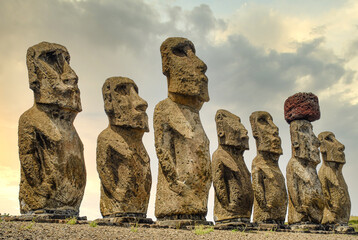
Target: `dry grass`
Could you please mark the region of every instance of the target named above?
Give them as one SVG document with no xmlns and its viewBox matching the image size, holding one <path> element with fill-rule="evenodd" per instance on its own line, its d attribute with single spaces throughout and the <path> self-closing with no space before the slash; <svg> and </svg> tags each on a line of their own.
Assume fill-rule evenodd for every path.
<svg viewBox="0 0 358 240">
<path fill-rule="evenodd" d="M 349 226 L 353 227 L 357 233 L 358 229 L 358 216 L 351 216 L 349 222 Z"/>
</svg>

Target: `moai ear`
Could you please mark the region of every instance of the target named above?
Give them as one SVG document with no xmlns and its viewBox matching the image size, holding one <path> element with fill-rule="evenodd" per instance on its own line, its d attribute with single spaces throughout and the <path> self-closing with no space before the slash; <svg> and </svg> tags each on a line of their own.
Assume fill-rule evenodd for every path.
<svg viewBox="0 0 358 240">
<path fill-rule="evenodd" d="M 219 131 L 218 133 L 218 137 L 222 138 L 222 137 L 226 136 L 225 135 L 224 131 Z"/>
<path fill-rule="evenodd" d="M 108 114 L 114 113 L 112 112 L 114 111 L 113 106 L 112 100 L 111 89 L 110 82 L 108 81 L 106 81 L 102 89 L 103 94 L 104 104 L 105 112 Z"/>
</svg>

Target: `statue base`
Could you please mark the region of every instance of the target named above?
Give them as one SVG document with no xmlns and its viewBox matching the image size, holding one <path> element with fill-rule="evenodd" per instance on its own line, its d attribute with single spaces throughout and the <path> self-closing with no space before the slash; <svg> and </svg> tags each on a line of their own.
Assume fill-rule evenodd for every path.
<svg viewBox="0 0 358 240">
<path fill-rule="evenodd" d="M 248 218 L 233 218 L 231 219 L 226 219 L 218 221 L 215 222 L 215 227 L 213 228 L 220 230 L 229 230 L 248 231 L 255 230 L 254 228 L 254 224 L 250 223 L 250 219 Z"/>
<path fill-rule="evenodd" d="M 105 216 L 101 219 L 96 219 L 95 221 L 98 225 L 115 226 L 130 227 L 132 226 L 149 227 L 149 225 L 153 224 L 153 220 L 150 218 L 146 218 L 146 214 L 136 213 L 115 213 L 117 214 L 113 214 Z"/>
<path fill-rule="evenodd" d="M 262 231 L 279 231 L 283 232 L 291 230 L 289 226 L 284 224 L 285 223 L 256 223 L 257 227 L 257 230 Z"/>
<path fill-rule="evenodd" d="M 319 224 L 311 223 L 296 223 L 298 224 L 294 224 L 290 225 L 290 229 L 293 231 L 302 232 L 315 232 L 325 230 L 323 226 Z"/>
<path fill-rule="evenodd" d="M 75 219 L 74 224 L 79 224 L 88 222 L 87 221 L 87 217 L 85 216 L 80 217 L 78 211 L 70 210 L 45 209 L 40 209 L 42 210 L 37 210 L 28 212 L 19 216 L 6 216 L 2 218 L 6 221 L 29 221 L 43 223 L 66 223 L 72 219 Z"/>
<path fill-rule="evenodd" d="M 194 229 L 196 225 L 197 226 L 200 225 L 213 226 L 213 222 L 207 221 L 206 220 L 204 215 L 193 215 L 187 214 L 189 215 L 182 214 L 184 215 L 176 215 L 164 217 L 162 218 L 158 218 L 156 222 L 155 227 L 162 228 L 186 229 Z"/>
<path fill-rule="evenodd" d="M 354 228 L 349 226 L 346 224 L 326 224 L 325 226 L 324 224 L 325 230 L 330 231 L 332 231 L 336 233 L 355 233 L 355 229 Z"/>
</svg>

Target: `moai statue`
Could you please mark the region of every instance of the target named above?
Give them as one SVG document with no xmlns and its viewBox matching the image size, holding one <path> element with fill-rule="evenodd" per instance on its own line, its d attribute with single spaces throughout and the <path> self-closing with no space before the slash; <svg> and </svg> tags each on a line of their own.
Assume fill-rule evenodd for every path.
<svg viewBox="0 0 358 240">
<path fill-rule="evenodd" d="M 162 44 L 160 49 L 162 58 L 163 74 L 167 77 L 168 87 L 168 98 L 158 103 L 155 108 L 154 115 L 154 125 L 155 145 L 159 163 L 158 170 L 158 180 L 156 198 L 155 214 L 158 220 L 157 224 L 179 224 L 183 226 L 183 222 L 190 224 L 197 224 L 199 220 L 205 222 L 205 217 L 207 213 L 207 207 L 208 195 L 211 184 L 211 165 L 209 147 L 209 141 L 202 126 L 199 115 L 199 111 L 203 103 L 209 101 L 208 88 L 208 80 L 205 74 L 207 67 L 204 62 L 195 55 L 195 49 L 192 42 L 184 38 L 168 38 Z"/>
<path fill-rule="evenodd" d="M 291 228 L 299 227 L 318 229 L 323 216 L 324 198 L 322 188 L 316 169 L 317 165 L 320 163 L 319 148 L 320 142 L 313 132 L 313 128 L 311 122 L 320 119 L 320 113 L 318 99 L 313 93 L 298 93 L 286 99 L 284 107 L 286 120 L 290 125 L 290 131 L 292 147 L 292 156 L 286 168 L 287 185 L 289 197 L 288 224 L 297 224 Z"/>
<path fill-rule="evenodd" d="M 217 225 L 231 223 L 235 222 L 240 223 L 249 223 L 254 199 L 254 195 L 251 183 L 251 176 L 243 157 L 244 151 L 249 149 L 247 130 L 243 126 L 239 117 L 225 110 L 218 110 L 215 117 L 217 127 L 218 141 L 219 145 L 217 150 L 213 154 L 212 170 L 213 178 L 213 183 L 215 192 L 214 213 L 214 219 Z"/>
<path fill-rule="evenodd" d="M 150 160 L 142 141 L 143 134 L 149 131 L 148 124 L 148 118 L 146 113 L 147 103 L 138 94 L 138 88 L 134 81 L 128 78 L 122 77 L 111 77 L 106 80 L 102 89 L 105 111 L 109 120 L 109 126 L 99 134 L 97 141 L 97 169 L 101 182 L 101 190 L 100 209 L 101 213 L 104 218 L 117 218 L 116 223 L 121 218 L 121 222 L 135 221 L 140 223 L 145 221 L 151 189 L 151 181 Z"/>
<path fill-rule="evenodd" d="M 347 231 L 348 229 L 348 222 L 350 217 L 351 203 L 347 185 L 342 174 L 342 166 L 346 163 L 344 151 L 345 146 L 338 141 L 333 133 L 327 131 L 319 134 L 318 138 L 319 138 L 321 144 L 320 147 L 323 163 L 319 171 L 318 175 L 321 182 L 325 199 L 325 206 L 323 214 L 322 224 L 336 225 L 345 225 Z"/>
<path fill-rule="evenodd" d="M 70 56 L 65 47 L 54 43 L 42 42 L 29 48 L 27 52 L 27 63 L 30 87 L 34 92 L 35 103 L 31 108 L 21 115 L 19 122 L 18 140 L 21 169 L 21 177 L 19 197 L 20 203 L 20 210 L 22 214 L 33 214 L 54 215 L 50 218 L 61 218 L 79 215 L 79 209 L 83 196 L 86 183 L 86 173 L 83 152 L 83 145 L 73 125 L 77 113 L 81 111 L 80 94 L 78 87 L 78 77 L 69 64 Z"/>
<path fill-rule="evenodd" d="M 287 193 L 285 183 L 285 179 L 279 167 L 278 162 L 280 155 L 282 155 L 281 140 L 279 136 L 279 129 L 273 122 L 272 116 L 268 112 L 262 111 L 257 111 L 251 114 L 250 119 L 253 135 L 256 141 L 257 154 L 252 163 L 252 185 L 254 193 L 254 208 L 253 221 L 257 223 L 272 223 L 283 227 L 287 209 Z"/>
</svg>

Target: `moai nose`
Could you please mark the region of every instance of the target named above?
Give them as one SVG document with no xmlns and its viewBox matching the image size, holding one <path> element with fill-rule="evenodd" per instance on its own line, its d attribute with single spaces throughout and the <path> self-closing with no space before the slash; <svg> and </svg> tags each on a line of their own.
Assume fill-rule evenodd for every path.
<svg viewBox="0 0 358 240">
<path fill-rule="evenodd" d="M 64 60 L 63 73 L 61 75 L 61 79 L 64 80 L 75 80 L 74 83 L 77 83 L 78 77 L 74 71 L 69 65 L 66 60 L 65 62 Z"/>
<path fill-rule="evenodd" d="M 131 94 L 133 97 L 133 102 L 134 108 L 138 111 L 140 111 L 145 112 L 148 106 L 147 102 L 139 96 L 137 92 L 136 92 L 134 88 L 131 88 Z"/>
</svg>

